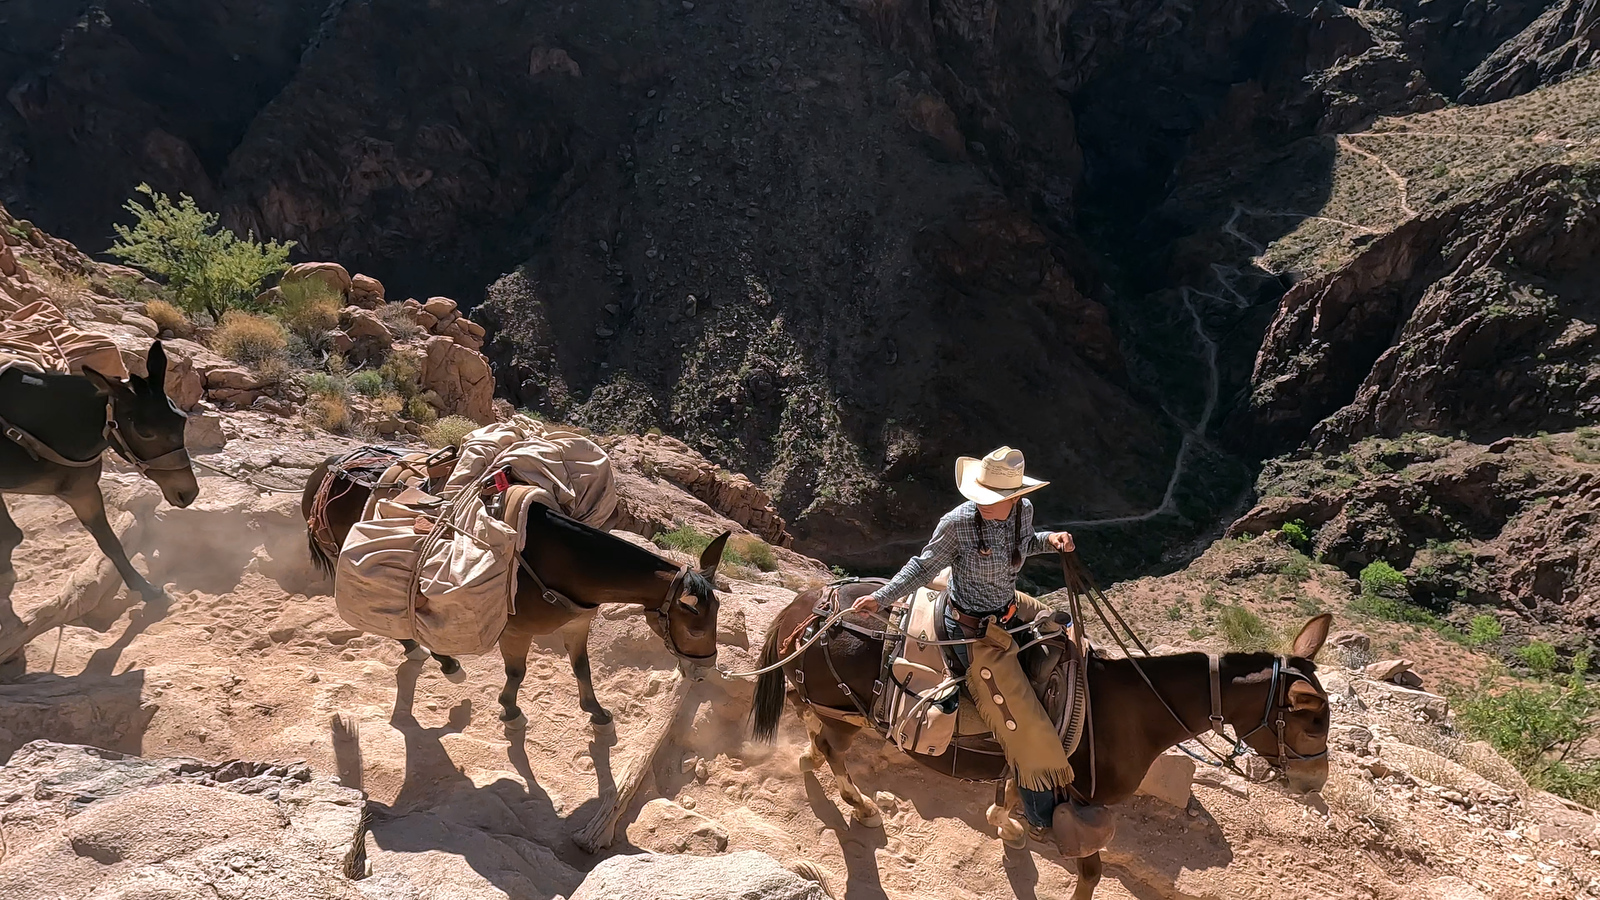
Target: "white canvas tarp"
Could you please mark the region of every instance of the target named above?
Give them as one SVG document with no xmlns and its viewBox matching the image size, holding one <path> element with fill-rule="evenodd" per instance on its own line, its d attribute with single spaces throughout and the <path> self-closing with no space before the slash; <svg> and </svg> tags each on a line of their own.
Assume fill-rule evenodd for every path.
<svg viewBox="0 0 1600 900">
<path fill-rule="evenodd" d="M 398 639 L 414 639 L 435 652 L 448 655 L 472 655 L 493 649 L 513 607 L 528 502 L 540 502 L 595 528 L 607 529 L 615 515 L 617 500 L 610 460 L 599 446 L 582 435 L 554 429 L 525 416 L 472 431 L 462 442 L 459 460 L 442 493 L 442 505 L 416 491 L 370 502 L 365 517 L 348 534 L 336 566 L 335 601 L 342 619 L 363 631 Z M 501 469 L 509 469 L 512 481 L 533 486 L 533 490 L 518 493 L 525 501 L 497 518 L 486 509 L 481 493 Z"/>
</svg>

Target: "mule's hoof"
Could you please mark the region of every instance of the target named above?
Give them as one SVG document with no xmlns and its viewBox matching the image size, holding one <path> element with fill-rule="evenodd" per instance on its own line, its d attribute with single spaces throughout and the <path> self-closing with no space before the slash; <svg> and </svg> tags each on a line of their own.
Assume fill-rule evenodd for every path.
<svg viewBox="0 0 1600 900">
<path fill-rule="evenodd" d="M 1029 839 L 1027 833 L 1020 833 L 1012 837 L 1007 837 L 1002 834 L 1001 837 L 1003 843 L 1006 847 L 1019 850 L 1026 849 L 1029 843 Z"/>
<path fill-rule="evenodd" d="M 404 655 L 408 659 L 414 661 L 424 661 L 429 658 L 429 653 L 424 647 L 417 646 L 407 650 Z"/>
<path fill-rule="evenodd" d="M 463 683 L 467 680 L 467 676 L 463 668 L 458 665 L 454 669 L 443 673 L 445 678 L 452 683 L 459 684 Z"/>
<path fill-rule="evenodd" d="M 613 722 L 613 717 L 609 712 L 602 710 L 602 711 L 591 713 L 590 718 L 591 724 L 597 728 L 606 728 L 612 726 Z"/>
<path fill-rule="evenodd" d="M 812 755 L 808 752 L 802 752 L 798 758 L 799 767 L 802 774 L 814 773 L 816 767 L 816 762 Z"/>
<path fill-rule="evenodd" d="M 874 809 L 871 812 L 863 814 L 860 810 L 853 810 L 853 817 L 862 825 L 868 828 L 877 829 L 883 828 L 884 822 L 882 814 L 880 810 Z"/>
<path fill-rule="evenodd" d="M 528 718 L 520 711 L 513 717 L 508 719 L 502 714 L 501 721 L 506 730 L 511 731 L 521 731 L 525 730 L 528 724 Z"/>
</svg>

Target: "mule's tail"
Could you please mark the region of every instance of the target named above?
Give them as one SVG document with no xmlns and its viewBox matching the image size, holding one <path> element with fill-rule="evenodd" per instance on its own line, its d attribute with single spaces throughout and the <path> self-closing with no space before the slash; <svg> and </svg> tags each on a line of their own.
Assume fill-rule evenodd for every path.
<svg viewBox="0 0 1600 900">
<path fill-rule="evenodd" d="M 307 544 L 310 557 L 314 568 L 330 578 L 334 577 L 335 571 L 335 563 L 323 550 L 312 531 L 308 527 L 307 534 Z"/>
<path fill-rule="evenodd" d="M 332 579 L 335 572 L 335 563 L 318 542 L 316 535 L 326 525 L 327 507 L 329 503 L 328 489 L 336 476 L 332 469 L 333 462 L 349 454 L 334 454 L 318 464 L 309 477 L 302 495 L 302 512 L 307 522 L 307 544 L 311 561 L 315 569 Z"/>
<path fill-rule="evenodd" d="M 804 859 L 790 866 L 790 870 L 801 877 L 817 884 L 823 894 L 831 900 L 837 900 L 830 886 L 824 872 L 818 864 L 809 859 Z"/>
<path fill-rule="evenodd" d="M 770 743 L 774 740 L 783 709 L 786 691 L 784 671 L 779 667 L 760 675 L 757 682 L 752 713 L 752 735 L 754 740 L 760 743 Z M 775 664 L 778 660 L 779 626 L 779 622 L 774 622 L 767 635 L 760 658 L 760 667 L 764 668 Z"/>
</svg>

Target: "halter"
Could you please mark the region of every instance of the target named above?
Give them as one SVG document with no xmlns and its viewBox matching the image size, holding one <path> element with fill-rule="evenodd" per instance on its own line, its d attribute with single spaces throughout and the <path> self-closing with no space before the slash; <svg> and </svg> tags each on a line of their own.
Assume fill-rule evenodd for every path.
<svg viewBox="0 0 1600 900">
<path fill-rule="evenodd" d="M 140 457 L 123 436 L 115 417 L 114 401 L 108 396 L 106 404 L 106 423 L 101 432 L 102 440 L 119 456 L 148 478 L 150 471 L 180 471 L 190 468 L 191 463 L 185 447 L 181 445 L 176 449 L 150 458 Z M 72 468 L 87 468 L 100 463 L 103 451 L 86 460 L 74 460 L 66 458 L 30 433 L 0 417 L 0 434 L 17 444 L 35 460 L 41 460 Z"/>
<path fill-rule="evenodd" d="M 1271 768 L 1280 772 L 1284 770 L 1287 762 L 1310 761 L 1324 758 L 1329 754 L 1327 749 L 1314 754 L 1302 754 L 1290 747 L 1285 738 L 1288 689 L 1298 681 L 1310 682 L 1309 678 L 1288 664 L 1284 656 L 1274 657 L 1266 704 L 1261 720 L 1249 731 L 1229 739 L 1224 729 L 1221 695 L 1220 658 L 1214 654 L 1209 654 L 1209 671 L 1211 707 L 1209 719 L 1214 734 L 1229 745 L 1229 752 L 1218 760 L 1206 759 L 1179 745 L 1185 753 L 1200 762 L 1227 768 L 1244 775 L 1234 762 L 1240 757 L 1254 753 L 1267 761 Z M 1273 729 L 1277 742 L 1276 757 L 1268 757 L 1250 748 L 1245 742 L 1256 733 L 1267 728 Z"/>
<path fill-rule="evenodd" d="M 666 646 L 675 656 L 684 661 L 703 666 L 716 657 L 717 653 L 715 649 L 709 654 L 701 655 L 689 654 L 679 647 L 673 635 L 669 615 L 670 607 L 679 601 L 685 588 L 687 578 L 691 566 L 685 565 L 679 571 L 670 584 L 662 602 L 654 611 L 661 636 Z"/>
</svg>

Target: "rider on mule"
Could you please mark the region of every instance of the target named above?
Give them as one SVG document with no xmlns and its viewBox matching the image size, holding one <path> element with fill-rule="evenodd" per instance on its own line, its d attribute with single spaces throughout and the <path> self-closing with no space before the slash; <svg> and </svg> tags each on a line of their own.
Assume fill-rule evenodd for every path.
<svg viewBox="0 0 1600 900">
<path fill-rule="evenodd" d="M 1023 453 L 1003 446 L 981 459 L 960 457 L 955 465 L 958 491 L 969 500 L 942 516 L 927 547 L 908 562 L 884 587 L 855 601 L 854 610 L 870 613 L 932 582 L 948 566 L 950 598 L 944 621 L 950 640 L 977 639 L 1003 631 L 987 629 L 991 620 L 1003 627 L 1032 620 L 1041 605 L 1015 588 L 1020 570 L 1027 556 L 1074 549 L 1073 537 L 1067 532 L 1032 531 L 1033 505 L 1022 496 L 1045 486 L 1048 482 L 1026 476 Z M 1025 816 L 1036 826 L 1049 828 L 1056 803 L 1055 791 L 1040 781 L 1032 788 L 1020 783 Z M 1031 704 L 1027 718 L 1048 720 L 1031 690 L 1020 690 L 1005 699 L 1013 705 Z M 966 644 L 953 647 L 963 666 L 971 666 L 971 655 Z M 1014 651 L 1005 657 L 1020 675 Z M 988 654 L 994 665 L 1007 665 L 992 653 Z"/>
</svg>

